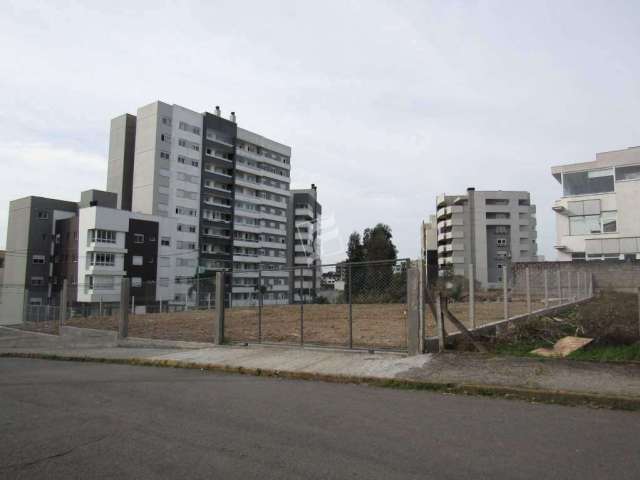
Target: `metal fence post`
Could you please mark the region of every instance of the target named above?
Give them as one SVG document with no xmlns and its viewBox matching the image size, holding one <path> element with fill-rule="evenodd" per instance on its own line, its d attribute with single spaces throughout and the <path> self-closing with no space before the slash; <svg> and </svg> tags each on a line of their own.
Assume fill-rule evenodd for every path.
<svg viewBox="0 0 640 480">
<path fill-rule="evenodd" d="M 407 351 L 408 355 L 417 355 L 423 353 L 423 343 L 420 333 L 420 270 L 416 267 L 412 267 L 407 269 L 407 303 L 408 307 L 407 322 Z"/>
<path fill-rule="evenodd" d="M 570 269 L 567 273 L 568 284 L 567 287 L 567 293 L 568 302 L 570 303 L 572 300 L 572 287 L 571 276 L 571 272 Z"/>
<path fill-rule="evenodd" d="M 348 320 L 349 349 L 353 349 L 353 328 L 352 305 L 352 266 L 349 262 L 348 269 Z"/>
<path fill-rule="evenodd" d="M 576 292 L 575 299 L 578 300 L 580 299 L 580 291 L 581 287 L 580 276 L 580 272 L 578 271 L 576 271 Z"/>
<path fill-rule="evenodd" d="M 224 343 L 224 333 L 225 327 L 224 323 L 225 305 L 225 296 L 224 273 L 219 271 L 216 274 L 215 297 L 215 303 L 216 309 L 214 331 L 215 338 L 214 339 L 214 344 L 220 345 Z"/>
<path fill-rule="evenodd" d="M 300 300 L 301 298 L 300 307 L 300 345 L 303 346 L 304 344 L 304 295 L 303 291 L 304 287 L 304 269 L 300 268 Z"/>
<path fill-rule="evenodd" d="M 261 274 L 261 270 L 259 268 L 258 273 L 258 342 L 261 343 L 262 335 L 262 315 L 263 297 L 262 278 Z"/>
<path fill-rule="evenodd" d="M 131 313 L 135 315 L 135 296 L 131 296 Z"/>
<path fill-rule="evenodd" d="M 103 298 L 101 295 L 99 298 L 99 316 L 102 317 L 103 315 Z"/>
<path fill-rule="evenodd" d="M 128 334 L 129 308 L 128 301 L 129 303 L 129 295 L 130 285 L 129 278 L 123 276 L 121 279 L 120 306 L 118 332 L 118 337 L 122 339 L 127 338 Z"/>
<path fill-rule="evenodd" d="M 589 276 L 589 295 L 590 297 L 593 296 L 594 292 L 593 287 L 593 273 L 590 273 Z"/>
<path fill-rule="evenodd" d="M 66 321 L 67 314 L 68 296 L 68 280 L 64 278 L 63 283 L 62 292 L 60 305 L 59 312 L 59 323 L 62 327 Z"/>
<path fill-rule="evenodd" d="M 559 268 L 558 267 L 556 278 L 557 283 L 558 305 L 562 304 L 562 289 L 561 282 L 562 284 L 561 272 Z"/>
<path fill-rule="evenodd" d="M 526 293 L 527 310 L 528 314 L 532 313 L 531 291 L 530 278 L 530 271 L 529 267 L 526 267 L 525 270 Z"/>
<path fill-rule="evenodd" d="M 506 321 L 509 317 L 509 310 L 508 287 L 508 269 L 505 264 L 502 269 L 503 273 L 503 304 L 504 318 Z"/>
<path fill-rule="evenodd" d="M 207 296 L 207 310 L 210 310 L 211 308 L 211 293 L 209 292 Z"/>
<path fill-rule="evenodd" d="M 473 262 L 468 264 L 469 288 L 469 302 L 468 309 L 469 321 L 472 329 L 476 329 L 475 314 L 475 277 L 474 266 Z"/>
</svg>

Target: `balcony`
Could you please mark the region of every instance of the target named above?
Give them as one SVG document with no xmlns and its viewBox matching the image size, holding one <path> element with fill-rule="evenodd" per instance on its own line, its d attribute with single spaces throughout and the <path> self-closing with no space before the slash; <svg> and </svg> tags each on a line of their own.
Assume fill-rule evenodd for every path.
<svg viewBox="0 0 640 480">
<path fill-rule="evenodd" d="M 464 210 L 462 206 L 456 205 L 452 206 L 449 206 L 438 209 L 436 215 L 437 220 L 443 220 L 448 218 L 452 215 L 458 213 L 463 213 Z"/>
<path fill-rule="evenodd" d="M 206 139 L 220 144 L 228 147 L 232 147 L 233 149 L 234 145 L 233 144 L 228 142 L 229 139 L 221 137 L 210 131 L 207 131 L 206 135 Z"/>
</svg>

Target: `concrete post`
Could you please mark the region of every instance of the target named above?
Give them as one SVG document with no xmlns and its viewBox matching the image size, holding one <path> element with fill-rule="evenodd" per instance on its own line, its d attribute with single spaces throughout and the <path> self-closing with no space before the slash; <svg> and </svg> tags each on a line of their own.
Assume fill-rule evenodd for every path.
<svg viewBox="0 0 640 480">
<path fill-rule="evenodd" d="M 207 310 L 210 310 L 211 308 L 211 293 L 208 293 L 207 300 Z"/>
<path fill-rule="evenodd" d="M 548 272 L 546 269 L 543 271 L 544 277 L 544 307 L 547 308 L 549 307 L 549 302 L 548 281 Z"/>
<path fill-rule="evenodd" d="M 593 296 L 594 292 L 593 287 L 593 273 L 590 273 L 589 276 L 589 295 L 590 297 Z"/>
<path fill-rule="evenodd" d="M 571 302 L 573 297 L 572 292 L 571 272 L 572 271 L 568 271 L 567 274 L 568 283 L 567 288 L 567 293 L 568 302 Z"/>
<path fill-rule="evenodd" d="M 262 277 L 261 272 L 261 268 L 258 271 L 258 342 L 261 343 L 262 337 L 262 316 L 263 298 Z"/>
<path fill-rule="evenodd" d="M 468 309 L 469 323 L 472 329 L 476 329 L 475 314 L 475 277 L 474 264 L 469 262 L 468 269 L 469 292 L 468 303 Z"/>
<path fill-rule="evenodd" d="M 442 306 L 442 296 L 440 292 L 436 296 L 436 326 L 438 337 L 438 350 L 441 352 L 445 350 L 446 341 L 445 336 L 444 322 Z"/>
<path fill-rule="evenodd" d="M 562 289 L 561 282 L 562 282 L 560 269 L 558 269 L 556 273 L 557 289 L 558 300 L 558 304 L 562 304 Z"/>
<path fill-rule="evenodd" d="M 532 313 L 531 291 L 530 278 L 530 271 L 529 267 L 526 267 L 525 270 L 526 293 L 527 310 L 528 314 Z"/>
<path fill-rule="evenodd" d="M 424 342 L 421 337 L 420 332 L 420 273 L 419 269 L 415 267 L 410 267 L 407 272 L 407 304 L 408 308 L 407 323 L 407 347 L 408 355 L 417 355 L 423 353 L 424 347 Z"/>
<path fill-rule="evenodd" d="M 64 278 L 63 283 L 60 305 L 59 314 L 59 323 L 61 327 L 65 324 L 67 315 L 68 297 L 68 280 Z"/>
<path fill-rule="evenodd" d="M 99 316 L 102 317 L 103 315 L 103 298 L 104 297 L 100 296 L 99 301 Z"/>
<path fill-rule="evenodd" d="M 214 318 L 215 325 L 214 326 L 214 344 L 220 345 L 224 343 L 224 327 L 225 297 L 224 272 L 217 272 L 216 275 L 215 298 L 216 314 Z"/>
<path fill-rule="evenodd" d="M 118 337 L 122 339 L 128 337 L 129 307 L 128 302 L 129 302 L 130 282 L 129 278 L 123 277 L 121 279 L 120 306 L 119 318 L 118 333 Z"/>
<path fill-rule="evenodd" d="M 579 300 L 581 297 L 581 291 L 580 272 L 578 271 L 576 271 L 576 300 Z"/>
<path fill-rule="evenodd" d="M 509 309 L 508 286 L 508 269 L 506 265 L 504 265 L 502 271 L 503 269 L 503 302 L 504 318 L 506 321 L 509 317 Z"/>
<path fill-rule="evenodd" d="M 135 315 L 135 296 L 131 296 L 131 311 L 132 315 Z"/>
<path fill-rule="evenodd" d="M 637 288 L 638 307 L 638 333 L 640 336 L 640 287 Z"/>
<path fill-rule="evenodd" d="M 349 301 L 348 308 L 348 337 L 349 348 L 352 349 L 353 347 L 353 333 L 352 296 L 352 266 L 349 262 L 348 271 L 348 303 Z"/>
</svg>

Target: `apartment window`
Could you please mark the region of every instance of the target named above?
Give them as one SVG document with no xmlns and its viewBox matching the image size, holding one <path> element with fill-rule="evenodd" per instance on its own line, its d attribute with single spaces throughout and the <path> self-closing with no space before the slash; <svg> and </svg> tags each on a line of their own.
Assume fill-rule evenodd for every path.
<svg viewBox="0 0 640 480">
<path fill-rule="evenodd" d="M 173 125 L 172 124 L 172 121 L 170 117 L 162 117 L 162 124 L 169 126 Z"/>
<path fill-rule="evenodd" d="M 144 234 L 142 234 L 134 233 L 134 243 L 139 244 L 143 244 L 144 242 Z"/>
<path fill-rule="evenodd" d="M 45 256 L 43 255 L 33 255 L 32 258 L 32 263 L 35 264 L 44 264 L 45 262 Z"/>
<path fill-rule="evenodd" d="M 569 217 L 570 225 L 570 235 L 584 235 L 606 233 L 615 233 L 617 230 L 617 212 L 613 211 L 606 211 L 608 212 L 603 212 L 599 215 L 591 215 L 573 216 Z"/>
<path fill-rule="evenodd" d="M 496 246 L 501 247 L 505 247 L 507 244 L 507 239 L 505 238 L 500 238 L 496 239 Z"/>
<path fill-rule="evenodd" d="M 528 199 L 519 199 L 518 202 L 519 206 L 530 206 L 530 200 Z"/>
<path fill-rule="evenodd" d="M 164 134 L 163 132 L 160 137 L 162 142 L 169 143 L 171 143 L 171 136 L 168 134 Z"/>
<path fill-rule="evenodd" d="M 488 205 L 498 205 L 505 206 L 509 204 L 509 200 L 507 199 L 485 199 L 485 204 Z"/>
<path fill-rule="evenodd" d="M 131 280 L 131 287 L 135 288 L 143 286 L 142 285 L 142 279 L 139 277 L 132 277 Z"/>
<path fill-rule="evenodd" d="M 510 213 L 508 212 L 486 212 L 486 219 L 509 219 L 510 217 Z"/>
<path fill-rule="evenodd" d="M 112 253 L 106 253 L 92 252 L 90 259 L 90 265 L 95 266 L 115 266 L 115 255 Z"/>
<path fill-rule="evenodd" d="M 89 230 L 89 239 L 91 242 L 104 243 L 108 243 L 112 244 L 116 243 L 116 231 L 96 229 L 98 230 Z"/>
<path fill-rule="evenodd" d="M 640 165 L 632 165 L 634 166 L 615 167 L 615 175 L 616 181 L 640 180 Z"/>
<path fill-rule="evenodd" d="M 132 255 L 132 265 L 136 266 L 140 266 L 143 265 L 143 257 L 138 255 L 134 255 L 133 257 Z"/>
<path fill-rule="evenodd" d="M 31 277 L 31 285 L 34 286 L 42 286 L 44 283 L 44 278 L 42 277 Z"/>
<path fill-rule="evenodd" d="M 42 298 L 30 298 L 29 300 L 29 304 L 32 305 L 37 306 L 42 305 Z"/>
<path fill-rule="evenodd" d="M 163 159 L 169 160 L 170 159 L 170 155 L 169 152 L 161 151 L 160 154 L 160 158 Z"/>
<path fill-rule="evenodd" d="M 158 262 L 159 266 L 162 267 L 169 267 L 170 265 L 170 258 L 165 256 L 161 257 L 159 257 Z"/>
<path fill-rule="evenodd" d="M 586 171 L 582 172 L 566 173 L 562 175 L 563 189 L 564 196 L 591 194 L 608 193 L 614 191 L 614 168 L 609 169 Z"/>
<path fill-rule="evenodd" d="M 191 163 L 192 166 L 197 167 L 199 166 L 199 162 L 196 160 L 192 160 Z"/>
<path fill-rule="evenodd" d="M 170 246 L 171 242 L 171 241 L 170 237 L 161 237 L 161 246 Z"/>
<path fill-rule="evenodd" d="M 194 126 L 182 121 L 180 122 L 179 123 L 179 127 L 181 130 L 190 132 L 194 134 L 199 135 L 201 134 L 201 130 L 200 127 Z"/>
<path fill-rule="evenodd" d="M 176 214 L 180 215 L 189 216 L 197 216 L 197 210 L 184 207 L 176 207 Z"/>
</svg>

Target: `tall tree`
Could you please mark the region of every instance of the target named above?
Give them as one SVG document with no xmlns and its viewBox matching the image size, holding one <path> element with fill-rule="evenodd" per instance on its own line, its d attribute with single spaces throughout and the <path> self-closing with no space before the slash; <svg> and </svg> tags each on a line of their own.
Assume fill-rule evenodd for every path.
<svg viewBox="0 0 640 480">
<path fill-rule="evenodd" d="M 363 241 L 363 245 L 366 261 L 390 260 L 395 260 L 397 257 L 397 249 L 392 241 L 392 233 L 390 227 L 385 224 L 379 223 L 372 229 L 368 228 L 364 230 Z"/>
<path fill-rule="evenodd" d="M 360 262 L 365 260 L 365 255 L 363 246 L 361 240 L 360 234 L 357 232 L 353 232 L 349 237 L 347 251 L 347 262 Z"/>
</svg>

